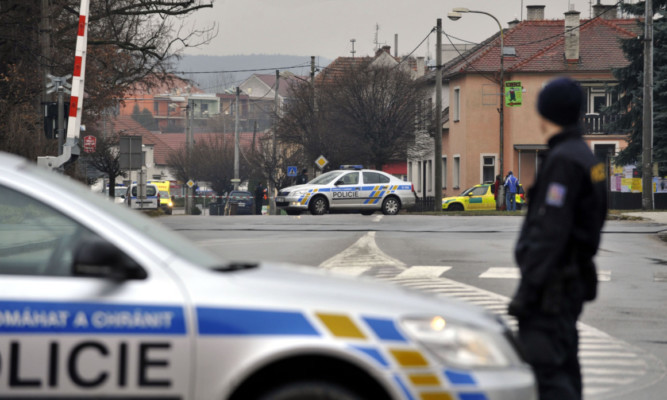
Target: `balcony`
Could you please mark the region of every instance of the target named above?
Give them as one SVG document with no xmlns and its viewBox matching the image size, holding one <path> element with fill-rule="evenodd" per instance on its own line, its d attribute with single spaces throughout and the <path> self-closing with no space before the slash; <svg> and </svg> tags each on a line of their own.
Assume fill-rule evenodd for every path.
<svg viewBox="0 0 667 400">
<path fill-rule="evenodd" d="M 598 135 L 621 134 L 624 132 L 617 130 L 612 130 L 613 124 L 621 117 L 618 115 L 608 115 L 593 113 L 587 114 L 583 117 L 583 124 L 584 134 L 589 135 Z"/>
</svg>

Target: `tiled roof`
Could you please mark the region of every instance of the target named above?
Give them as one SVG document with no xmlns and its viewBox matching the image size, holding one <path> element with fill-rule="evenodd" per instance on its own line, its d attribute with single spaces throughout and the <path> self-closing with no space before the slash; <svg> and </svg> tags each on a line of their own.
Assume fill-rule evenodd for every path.
<svg viewBox="0 0 667 400">
<path fill-rule="evenodd" d="M 581 20 L 579 39 L 579 61 L 574 63 L 565 60 L 564 20 L 547 20 L 523 21 L 513 28 L 504 31 L 504 46 L 516 48 L 516 56 L 504 56 L 504 71 L 540 72 L 608 71 L 613 68 L 623 67 L 628 63 L 618 41 L 635 37 L 642 31 L 637 19 L 624 19 L 606 20 L 597 18 L 590 20 Z M 445 74 L 450 75 L 465 72 L 498 73 L 500 65 L 499 33 L 488 40 L 488 45 L 479 46 L 464 55 L 465 60 L 459 59 L 450 65 Z"/>
</svg>

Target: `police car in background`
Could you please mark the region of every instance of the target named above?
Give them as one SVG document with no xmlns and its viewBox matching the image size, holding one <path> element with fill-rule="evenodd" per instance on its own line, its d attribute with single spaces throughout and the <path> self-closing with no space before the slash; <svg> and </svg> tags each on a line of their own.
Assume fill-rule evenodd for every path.
<svg viewBox="0 0 667 400">
<path fill-rule="evenodd" d="M 489 314 L 465 304 L 406 291 L 396 286 L 335 277 L 315 269 L 266 264 L 225 263 L 143 215 L 113 204 L 79 184 L 47 170 L 38 169 L 25 159 L 0 153 L 0 398 L 111 398 L 267 400 L 328 399 L 380 400 L 391 399 L 528 400 L 536 399 L 534 378 L 529 367 L 519 357 L 505 325 Z"/>
<path fill-rule="evenodd" d="M 319 176 L 305 184 L 293 186 L 281 189 L 276 199 L 277 208 L 285 210 L 288 215 L 297 215 L 304 211 L 309 211 L 314 215 L 323 215 L 331 210 L 342 211 L 360 211 L 364 214 L 368 215 L 380 210 L 386 215 L 395 215 L 403 208 L 408 208 L 414 206 L 416 197 L 412 183 L 404 181 L 381 171 L 364 169 L 360 166 L 341 166 L 340 170 L 330 171 Z"/>
</svg>

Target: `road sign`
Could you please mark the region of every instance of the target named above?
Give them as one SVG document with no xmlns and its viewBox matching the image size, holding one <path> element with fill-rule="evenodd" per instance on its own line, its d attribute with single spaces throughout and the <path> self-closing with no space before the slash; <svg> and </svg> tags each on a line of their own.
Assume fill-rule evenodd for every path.
<svg viewBox="0 0 667 400">
<path fill-rule="evenodd" d="M 323 156 L 321 155 L 315 160 L 315 164 L 321 169 L 322 169 L 328 164 L 328 160 Z"/>
<path fill-rule="evenodd" d="M 290 177 L 296 177 L 297 175 L 297 166 L 288 166 L 287 169 L 287 176 Z"/>
<path fill-rule="evenodd" d="M 509 107 L 520 106 L 522 105 L 522 87 L 520 81 L 506 81 L 504 89 L 505 105 Z"/>
<path fill-rule="evenodd" d="M 189 181 L 185 184 L 190 188 L 192 188 L 195 184 L 192 180 L 187 180 Z"/>
<path fill-rule="evenodd" d="M 96 137 L 91 135 L 90 135 L 83 137 L 83 148 L 84 152 L 88 153 L 92 153 L 95 152 L 96 148 Z"/>
<path fill-rule="evenodd" d="M 119 160 L 120 168 L 124 170 L 133 170 L 140 169 L 143 165 L 142 140 L 142 136 L 121 136 L 119 146 L 120 147 Z"/>
</svg>

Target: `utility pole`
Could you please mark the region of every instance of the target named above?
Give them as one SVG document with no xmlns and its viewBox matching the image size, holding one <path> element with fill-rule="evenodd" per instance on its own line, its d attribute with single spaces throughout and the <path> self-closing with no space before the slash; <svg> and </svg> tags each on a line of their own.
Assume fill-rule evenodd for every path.
<svg viewBox="0 0 667 400">
<path fill-rule="evenodd" d="M 435 172 L 434 177 L 435 181 L 434 188 L 434 211 L 438 212 L 442 210 L 442 177 L 443 173 L 442 160 L 442 64 L 442 54 L 441 50 L 442 40 L 442 20 L 438 17 L 437 22 L 436 55 L 436 72 L 435 76 L 436 82 L 435 105 L 435 124 L 434 149 L 434 162 Z"/>
<path fill-rule="evenodd" d="M 653 201 L 652 168 L 653 124 L 653 13 L 652 1 L 645 1 L 645 26 L 644 49 L 644 73 L 643 97 L 642 144 L 642 208 L 645 210 L 653 210 L 654 206 Z"/>
<path fill-rule="evenodd" d="M 188 182 L 192 179 L 191 173 L 192 169 L 192 150 L 193 146 L 191 116 L 193 111 L 190 105 L 189 97 L 186 97 L 186 114 L 185 118 L 186 130 L 186 163 Z M 190 215 L 192 211 L 193 203 L 193 189 L 188 185 L 186 185 L 185 214 Z"/>
<path fill-rule="evenodd" d="M 275 190 L 275 184 L 276 170 L 278 166 L 277 157 L 277 144 L 276 129 L 280 113 L 279 100 L 279 95 L 278 93 L 279 89 L 280 71 L 276 70 L 275 98 L 274 100 L 275 104 L 275 120 L 273 132 L 272 149 L 272 159 L 269 183 L 269 201 L 270 215 L 276 215 Z"/>
<path fill-rule="evenodd" d="M 235 115 L 235 135 L 234 158 L 234 179 L 233 184 L 234 190 L 238 190 L 239 182 L 239 120 L 239 109 L 240 87 L 236 87 L 236 92 Z"/>
</svg>

